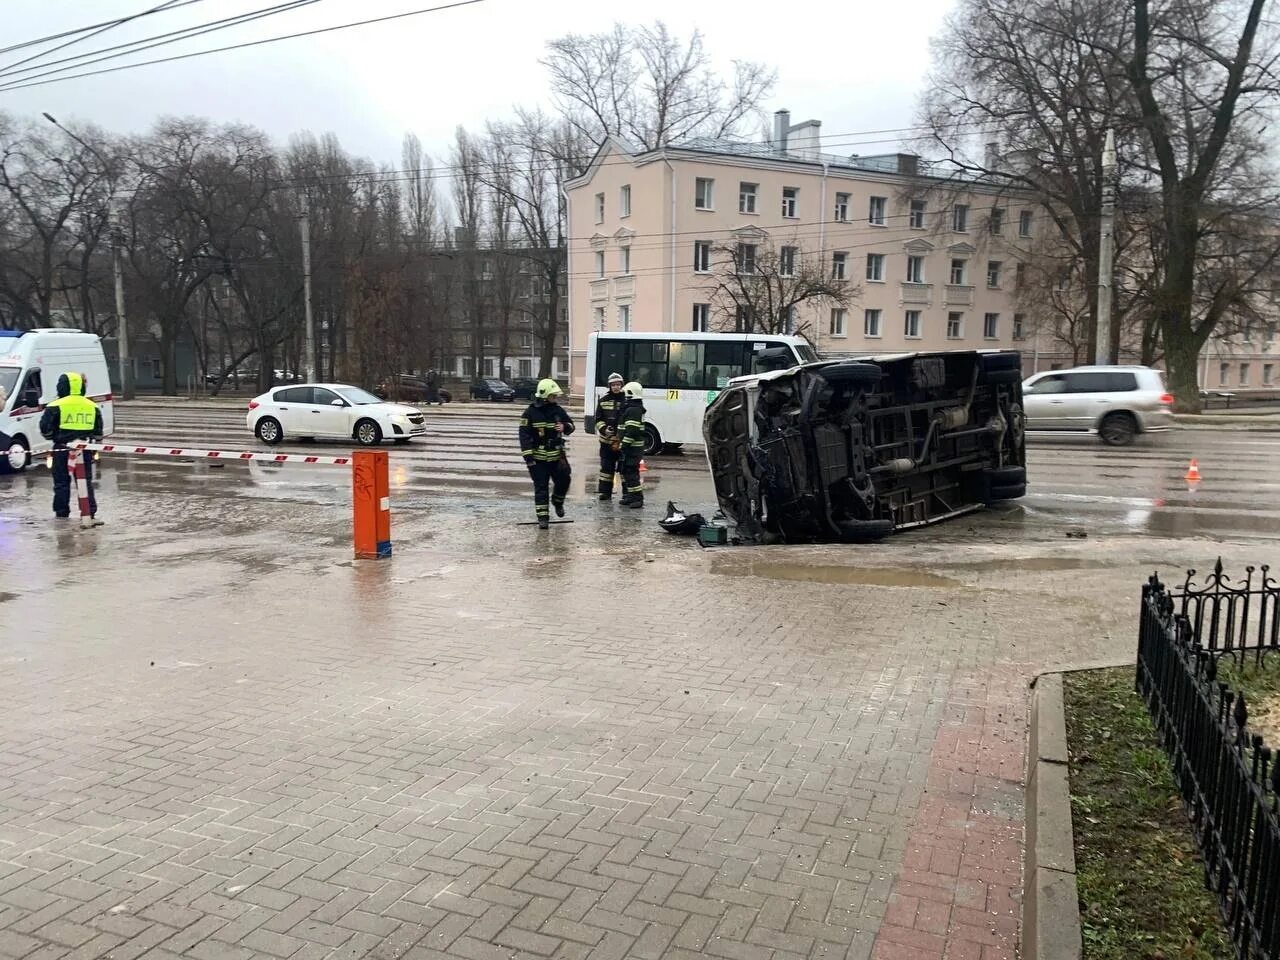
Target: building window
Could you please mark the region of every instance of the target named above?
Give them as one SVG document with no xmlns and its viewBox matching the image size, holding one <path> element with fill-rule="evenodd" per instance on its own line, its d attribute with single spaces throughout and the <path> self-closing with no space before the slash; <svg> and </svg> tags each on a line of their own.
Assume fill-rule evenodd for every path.
<svg viewBox="0 0 1280 960">
<path fill-rule="evenodd" d="M 963 259 L 951 259 L 950 282 L 953 285 L 965 285 L 966 281 L 967 264 L 967 260 Z"/>
<path fill-rule="evenodd" d="M 621 256 L 621 274 L 628 275 L 632 273 L 631 264 L 631 246 L 624 246 L 620 248 Z"/>
<path fill-rule="evenodd" d="M 1002 208 L 993 208 L 990 214 L 988 222 L 989 230 L 992 235 L 1001 235 L 1003 227 L 1004 211 Z"/>
<path fill-rule="evenodd" d="M 1024 238 L 1032 236 L 1033 219 L 1033 212 L 1028 210 L 1022 210 L 1019 216 L 1019 236 Z"/>
<path fill-rule="evenodd" d="M 795 273 L 796 256 L 798 248 L 791 246 L 784 246 L 780 248 L 779 257 L 779 275 L 783 277 L 793 277 Z"/>
<path fill-rule="evenodd" d="M 709 323 L 710 305 L 706 303 L 694 303 L 692 310 L 692 330 L 695 332 L 709 332 Z"/>
<path fill-rule="evenodd" d="M 595 222 L 598 224 L 603 223 L 605 214 L 605 193 L 597 193 L 595 196 Z"/>
<path fill-rule="evenodd" d="M 910 283 L 924 283 L 924 267 L 925 257 L 916 255 L 908 255 L 907 262 L 906 280 Z"/>
<path fill-rule="evenodd" d="M 1015 268 L 1015 289 L 1021 289 L 1025 286 L 1026 276 L 1026 265 L 1023 263 L 1018 263 Z"/>
<path fill-rule="evenodd" d="M 604 251 L 595 251 L 596 274 L 599 279 L 605 276 L 605 255 Z"/>
<path fill-rule="evenodd" d="M 884 282 L 884 271 L 885 255 L 873 253 L 866 256 L 866 277 L 867 281 Z"/>
<path fill-rule="evenodd" d="M 695 208 L 702 210 L 713 210 L 713 190 L 714 180 L 709 178 L 697 178 L 695 182 Z"/>
<path fill-rule="evenodd" d="M 1238 386 L 1249 386 L 1250 367 L 1250 363 L 1241 363 L 1239 367 L 1239 377 Z"/>
<path fill-rule="evenodd" d="M 782 193 L 782 216 L 785 218 L 796 218 L 798 215 L 797 211 L 798 207 L 798 197 L 799 189 L 794 187 L 784 187 Z"/>
<path fill-rule="evenodd" d="M 963 312 L 952 312 L 948 314 L 946 335 L 948 339 L 960 339 L 963 335 Z"/>
<path fill-rule="evenodd" d="M 752 332 L 754 325 L 751 310 L 749 306 L 741 305 L 737 305 L 735 311 L 735 332 L 739 333 Z"/>
<path fill-rule="evenodd" d="M 1272 386 L 1274 382 L 1274 365 L 1270 363 L 1264 363 L 1262 369 L 1262 384 L 1265 386 Z"/>
<path fill-rule="evenodd" d="M 518 360 L 518 375 L 522 378 L 531 378 L 533 373 L 533 361 L 527 358 Z"/>
<path fill-rule="evenodd" d="M 755 274 L 756 245 L 738 243 L 735 254 L 735 269 L 738 274 Z"/>
<path fill-rule="evenodd" d="M 757 211 L 756 207 L 758 184 L 753 183 L 741 182 L 740 186 L 739 205 L 740 213 L 749 214 L 755 214 Z"/>
<path fill-rule="evenodd" d="M 953 209 L 953 231 L 961 233 L 967 232 L 969 205 L 965 204 L 957 204 Z"/>
<path fill-rule="evenodd" d="M 1014 314 L 1013 319 L 1012 339 L 1016 341 L 1020 341 L 1025 339 L 1025 318 L 1023 314 Z"/>
<path fill-rule="evenodd" d="M 594 328 L 596 332 L 600 332 L 604 331 L 606 322 L 606 315 L 604 307 L 595 307 L 593 313 Z"/>
<path fill-rule="evenodd" d="M 870 225 L 886 226 L 886 213 L 887 199 L 883 197 L 871 196 L 869 203 L 869 214 L 868 221 Z"/>
<path fill-rule="evenodd" d="M 851 196 L 849 193 L 836 193 L 834 219 L 838 222 L 847 222 L 849 217 L 849 207 Z"/>
<path fill-rule="evenodd" d="M 706 273 L 710 272 L 711 257 L 711 243 L 708 241 L 695 241 L 694 246 L 694 266 L 693 268 L 696 273 Z"/>
<path fill-rule="evenodd" d="M 847 336 L 847 311 L 844 309 L 836 308 L 831 310 L 830 319 L 830 335 L 833 337 L 838 337 L 842 338 Z"/>
<path fill-rule="evenodd" d="M 484 360 L 483 364 L 484 376 L 490 378 L 495 377 L 495 361 L 491 358 L 489 358 Z"/>
<path fill-rule="evenodd" d="M 630 332 L 631 328 L 631 305 L 619 305 L 619 329 L 623 332 Z"/>
<path fill-rule="evenodd" d="M 1219 366 L 1219 383 L 1223 386 L 1228 385 L 1230 372 L 1230 364 L 1226 362 L 1221 362 Z"/>
<path fill-rule="evenodd" d="M 779 327 L 783 333 L 789 335 L 794 333 L 795 323 L 795 307 L 794 305 L 781 308 L 778 313 Z"/>
<path fill-rule="evenodd" d="M 462 375 L 465 377 L 470 377 L 474 375 L 474 360 L 470 357 L 466 357 L 461 360 Z"/>
<path fill-rule="evenodd" d="M 909 339 L 917 339 L 921 337 L 921 310 L 908 310 L 905 312 L 904 329 L 904 336 Z"/>
<path fill-rule="evenodd" d="M 927 206 L 927 202 L 923 200 L 912 200 L 910 207 L 909 225 L 913 229 L 924 229 L 925 225 L 925 217 Z"/>
<path fill-rule="evenodd" d="M 988 261 L 987 270 L 987 286 L 990 288 L 1000 288 L 1002 261 Z"/>
<path fill-rule="evenodd" d="M 877 338 L 881 337 L 881 319 L 882 311 L 879 309 L 867 309 L 864 313 L 864 335 L 869 338 Z"/>
<path fill-rule="evenodd" d="M 520 334 L 519 341 L 519 346 L 524 349 L 530 349 L 532 346 L 532 335 L 528 333 Z"/>
<path fill-rule="evenodd" d="M 620 189 L 620 217 L 629 217 L 631 214 L 631 185 L 623 185 Z"/>
<path fill-rule="evenodd" d="M 842 281 L 847 279 L 847 266 L 848 254 L 845 252 L 834 252 L 832 262 L 832 275 L 833 279 Z"/>
<path fill-rule="evenodd" d="M 985 339 L 997 339 L 998 335 L 998 327 L 999 313 L 984 313 L 983 335 Z"/>
</svg>

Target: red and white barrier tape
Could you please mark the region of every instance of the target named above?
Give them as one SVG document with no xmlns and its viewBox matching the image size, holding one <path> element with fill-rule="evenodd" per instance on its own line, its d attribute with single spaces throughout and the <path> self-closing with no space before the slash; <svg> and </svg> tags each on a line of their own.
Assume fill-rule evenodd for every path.
<svg viewBox="0 0 1280 960">
<path fill-rule="evenodd" d="M 292 454 L 275 454 L 264 452 L 243 452 L 180 448 L 131 446 L 116 444 L 87 443 L 73 445 L 78 449 L 111 453 L 124 453 L 137 455 L 179 457 L 197 459 L 253 461 L 278 463 L 291 462 L 322 465 L 349 466 L 353 462 L 351 456 L 339 457 Z"/>
</svg>

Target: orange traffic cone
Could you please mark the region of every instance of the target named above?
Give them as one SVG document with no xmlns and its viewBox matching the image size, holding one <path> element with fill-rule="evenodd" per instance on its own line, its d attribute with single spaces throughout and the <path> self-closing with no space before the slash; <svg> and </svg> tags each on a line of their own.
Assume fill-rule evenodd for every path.
<svg viewBox="0 0 1280 960">
<path fill-rule="evenodd" d="M 1202 478 L 1198 466 L 1197 460 L 1193 458 L 1190 462 L 1189 467 L 1184 477 L 1185 481 L 1192 483 L 1200 482 Z"/>
<path fill-rule="evenodd" d="M 644 459 L 641 459 L 639 466 L 639 472 L 644 473 L 648 471 L 647 465 Z"/>
</svg>

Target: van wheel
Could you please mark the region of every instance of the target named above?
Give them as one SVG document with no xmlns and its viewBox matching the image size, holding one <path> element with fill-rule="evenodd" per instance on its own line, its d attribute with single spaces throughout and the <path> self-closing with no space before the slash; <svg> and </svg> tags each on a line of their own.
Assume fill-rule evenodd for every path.
<svg viewBox="0 0 1280 960">
<path fill-rule="evenodd" d="M 280 443 L 283 438 L 283 432 L 279 421 L 272 417 L 263 417 L 258 422 L 255 428 L 255 432 L 259 440 L 265 444 L 272 445 Z"/>
<path fill-rule="evenodd" d="M 663 445 L 660 435 L 656 427 L 649 423 L 645 423 L 643 428 L 645 436 L 643 451 L 644 456 L 656 456 L 662 451 Z"/>
<path fill-rule="evenodd" d="M 23 451 L 16 466 L 11 460 L 8 451 L 0 451 L 0 473 L 19 473 L 24 471 L 31 462 L 28 444 L 22 436 L 13 437 L 10 449 L 19 448 Z"/>
<path fill-rule="evenodd" d="M 877 386 L 884 375 L 883 369 L 878 364 L 859 362 L 843 362 L 816 370 L 817 374 L 832 384 L 849 384 L 863 387 L 868 390 Z"/>
<path fill-rule="evenodd" d="M 836 525 L 841 537 L 842 542 L 859 543 L 866 543 L 879 541 L 890 535 L 895 530 L 892 520 L 879 520 L 864 520 L 838 521 Z"/>
<path fill-rule="evenodd" d="M 1138 431 L 1136 423 L 1132 415 L 1127 413 L 1113 413 L 1107 415 L 1102 421 L 1099 428 L 1099 435 L 1103 442 L 1112 446 L 1125 446 L 1133 443 Z"/>
</svg>

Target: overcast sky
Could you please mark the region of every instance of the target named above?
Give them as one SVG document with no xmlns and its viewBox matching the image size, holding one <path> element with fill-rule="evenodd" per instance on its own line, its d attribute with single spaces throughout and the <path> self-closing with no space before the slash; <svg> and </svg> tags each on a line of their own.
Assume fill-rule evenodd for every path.
<svg viewBox="0 0 1280 960">
<path fill-rule="evenodd" d="M 598 32 L 618 22 L 663 20 L 682 37 L 699 28 L 717 65 L 744 58 L 775 66 L 780 80 L 767 109 L 790 108 L 793 120 L 818 118 L 830 152 L 869 154 L 895 148 L 865 133 L 915 124 L 918 97 L 929 62 L 929 40 L 939 29 L 954 0 L 915 0 L 911 4 L 853 0 L 840 4 L 810 0 L 754 4 L 738 0 L 636 0 L 484 0 L 471 6 L 197 58 L 0 93 L 0 111 L 37 116 L 46 110 L 60 121 L 87 120 L 117 132 L 142 132 L 161 114 L 194 114 L 257 125 L 283 143 L 293 131 L 334 132 L 349 151 L 398 166 L 402 134 L 415 131 L 429 152 L 444 158 L 457 124 L 480 129 L 485 120 L 507 116 L 513 104 L 549 103 L 545 72 L 538 62 L 548 40 L 570 32 Z M 106 66 L 221 46 L 433 6 L 446 0 L 319 0 L 309 6 L 99 65 Z M 3 0 L 3 46 L 150 9 L 163 0 Z M 280 0 L 185 0 L 185 6 L 122 25 L 45 58 L 56 59 L 272 6 Z M 0 70 L 43 47 L 0 53 Z"/>
</svg>

